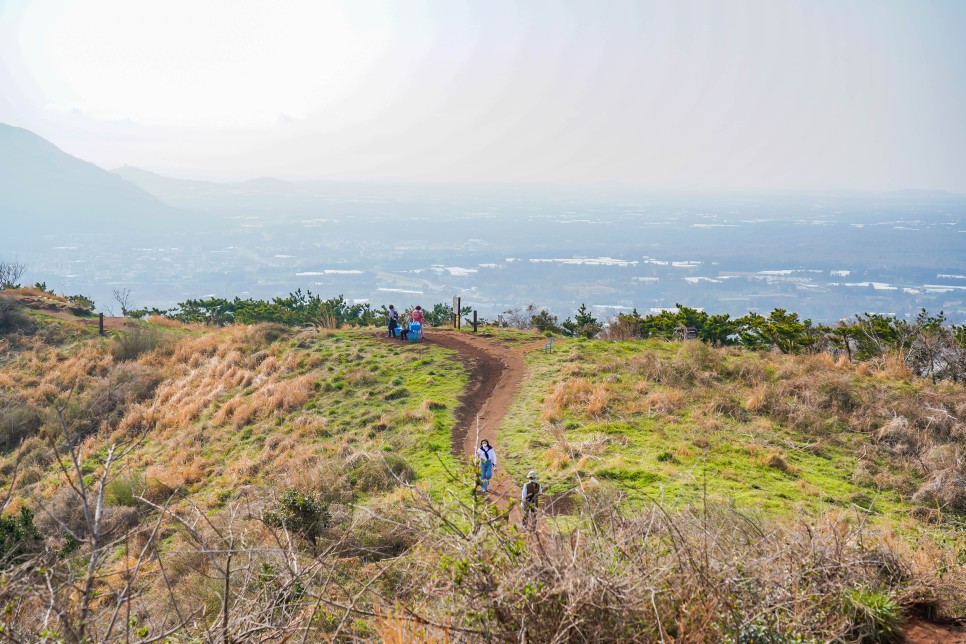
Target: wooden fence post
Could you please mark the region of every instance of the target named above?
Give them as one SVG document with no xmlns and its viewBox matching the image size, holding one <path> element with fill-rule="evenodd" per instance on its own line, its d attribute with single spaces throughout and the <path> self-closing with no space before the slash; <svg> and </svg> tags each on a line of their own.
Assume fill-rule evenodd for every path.
<svg viewBox="0 0 966 644">
<path fill-rule="evenodd" d="M 477 316 L 477 312 L 475 309 L 473 312 L 473 332 L 476 333 L 477 331 L 478 321 Z"/>
<path fill-rule="evenodd" d="M 99 331 L 99 335 L 103 335 L 105 334 L 104 327 L 104 315 L 103 313 L 99 313 L 99 319 L 98 323 Z"/>
</svg>

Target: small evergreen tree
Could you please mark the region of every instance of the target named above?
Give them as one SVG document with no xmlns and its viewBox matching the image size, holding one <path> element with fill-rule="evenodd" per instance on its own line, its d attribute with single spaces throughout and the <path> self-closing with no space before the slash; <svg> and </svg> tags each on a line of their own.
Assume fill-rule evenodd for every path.
<svg viewBox="0 0 966 644">
<path fill-rule="evenodd" d="M 568 317 L 561 325 L 571 336 L 576 337 L 594 338 L 602 331 L 603 326 L 593 315 L 587 308 L 583 302 L 578 309 L 573 320 Z"/>
</svg>

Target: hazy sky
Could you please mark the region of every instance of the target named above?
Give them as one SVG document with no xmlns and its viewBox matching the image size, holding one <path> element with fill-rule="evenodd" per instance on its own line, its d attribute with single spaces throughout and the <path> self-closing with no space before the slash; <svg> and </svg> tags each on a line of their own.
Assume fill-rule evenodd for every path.
<svg viewBox="0 0 966 644">
<path fill-rule="evenodd" d="M 966 2 L 868 0 L 542 1 L 537 0 L 460 2 L 277 0 L 0 0 L 0 121 L 31 129 L 73 154 L 108 168 L 128 164 L 175 176 L 225 179 L 250 177 L 488 181 L 615 181 L 655 188 L 939 188 L 966 193 Z"/>
</svg>

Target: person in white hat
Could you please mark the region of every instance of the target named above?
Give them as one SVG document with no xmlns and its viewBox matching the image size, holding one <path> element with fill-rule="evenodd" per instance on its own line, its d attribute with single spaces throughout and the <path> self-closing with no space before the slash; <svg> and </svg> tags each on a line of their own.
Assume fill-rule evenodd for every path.
<svg viewBox="0 0 966 644">
<path fill-rule="evenodd" d="M 521 499 L 523 506 L 523 511 L 522 526 L 525 528 L 529 525 L 531 529 L 535 528 L 539 497 L 542 491 L 542 487 L 536 480 L 536 472 L 530 471 L 528 475 L 528 481 L 522 486 Z"/>
<path fill-rule="evenodd" d="M 493 475 L 493 471 L 497 461 L 497 456 L 495 451 L 487 439 L 482 439 L 476 454 L 480 469 L 479 476 L 483 493 L 487 491 L 489 482 Z"/>
</svg>

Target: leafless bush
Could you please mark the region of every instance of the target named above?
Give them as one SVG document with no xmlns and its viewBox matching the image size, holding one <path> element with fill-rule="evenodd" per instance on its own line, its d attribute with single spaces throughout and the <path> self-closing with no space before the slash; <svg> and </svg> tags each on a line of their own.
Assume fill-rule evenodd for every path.
<svg viewBox="0 0 966 644">
<path fill-rule="evenodd" d="M 36 525 L 46 535 L 62 539 L 68 534 L 79 540 L 87 539 L 89 529 L 86 518 L 95 508 L 85 507 L 83 501 L 72 488 L 67 487 L 62 489 L 51 498 L 43 502 L 44 511 L 37 517 Z M 135 527 L 138 522 L 137 511 L 131 508 L 103 506 L 101 510 L 100 532 L 103 537 L 112 538 L 123 535 L 125 531 Z"/>
<path fill-rule="evenodd" d="M 130 310 L 131 293 L 129 288 L 121 288 L 119 289 L 113 289 L 113 298 L 115 302 L 117 302 L 120 308 L 122 316 L 127 317 Z"/>
<path fill-rule="evenodd" d="M 0 290 L 10 288 L 15 288 L 26 270 L 26 265 L 20 262 L 8 260 L 0 260 Z"/>
<path fill-rule="evenodd" d="M 507 326 L 514 328 L 526 330 L 531 329 L 534 316 L 540 311 L 534 304 L 530 304 L 523 308 L 515 308 L 503 312 L 504 319 Z"/>
<path fill-rule="evenodd" d="M 607 320 L 600 336 L 601 339 L 612 341 L 624 341 L 633 340 L 639 338 L 639 328 L 636 322 L 633 318 L 626 316 L 616 316 Z"/>
</svg>

